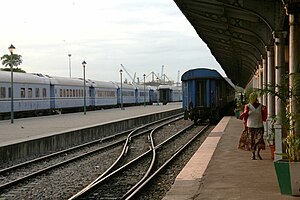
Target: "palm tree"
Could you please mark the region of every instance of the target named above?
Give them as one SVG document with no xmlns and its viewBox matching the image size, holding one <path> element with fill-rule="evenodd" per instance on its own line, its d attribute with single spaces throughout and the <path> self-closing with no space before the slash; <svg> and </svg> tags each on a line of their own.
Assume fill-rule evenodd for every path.
<svg viewBox="0 0 300 200">
<path fill-rule="evenodd" d="M 11 87 L 10 91 L 11 99 L 11 123 L 14 123 L 14 111 L 13 94 L 14 96 L 13 87 L 13 67 L 16 66 L 20 65 L 22 62 L 22 56 L 17 54 L 13 54 L 13 50 L 16 48 L 12 45 L 8 48 L 10 52 L 10 55 L 6 54 L 1 57 L 2 63 L 5 67 L 10 67 L 11 75 Z"/>
<path fill-rule="evenodd" d="M 6 54 L 1 57 L 2 62 L 2 66 L 3 65 L 6 67 L 11 67 L 20 65 L 22 62 L 22 56 L 17 54 Z"/>
<path fill-rule="evenodd" d="M 15 67 L 17 68 L 13 68 L 13 72 L 26 73 L 26 71 L 21 68 Z M 10 72 L 10 68 L 0 68 L 0 71 L 6 71 Z"/>
</svg>

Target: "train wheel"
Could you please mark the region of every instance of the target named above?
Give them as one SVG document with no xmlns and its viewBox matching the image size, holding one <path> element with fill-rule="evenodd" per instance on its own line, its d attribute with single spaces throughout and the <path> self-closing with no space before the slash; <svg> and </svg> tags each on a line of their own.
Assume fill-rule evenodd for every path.
<svg viewBox="0 0 300 200">
<path fill-rule="evenodd" d="M 215 114 L 212 114 L 210 119 L 211 123 L 216 124 L 219 122 L 220 118 L 220 113 L 218 111 L 214 111 L 216 112 L 212 112 Z"/>
<path fill-rule="evenodd" d="M 185 110 L 184 113 L 184 120 L 188 120 L 189 116 L 189 114 L 187 110 Z"/>
<path fill-rule="evenodd" d="M 194 124 L 197 124 L 198 120 L 198 118 L 196 117 L 194 117 Z"/>
</svg>

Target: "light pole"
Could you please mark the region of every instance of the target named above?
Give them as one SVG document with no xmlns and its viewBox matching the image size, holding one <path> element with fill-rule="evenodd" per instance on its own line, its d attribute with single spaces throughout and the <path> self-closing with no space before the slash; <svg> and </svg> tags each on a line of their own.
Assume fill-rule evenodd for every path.
<svg viewBox="0 0 300 200">
<path fill-rule="evenodd" d="M 68 54 L 69 60 L 69 76 L 71 79 L 71 54 Z"/>
<path fill-rule="evenodd" d="M 10 62 L 9 66 L 10 64 L 11 78 L 11 89 L 10 93 L 11 97 L 11 123 L 14 123 L 14 106 L 13 87 L 14 83 L 13 85 L 13 62 L 12 64 L 13 56 L 13 52 L 15 48 L 12 44 L 8 47 L 8 48 L 10 52 L 11 56 L 10 58 Z"/>
<path fill-rule="evenodd" d="M 85 74 L 85 67 L 87 63 L 84 61 L 82 63 L 83 69 L 84 83 L 84 115 L 86 115 L 86 89 Z"/>
<path fill-rule="evenodd" d="M 144 74 L 143 73 L 144 83 L 144 108 L 146 105 L 146 96 L 145 83 L 145 79 L 146 75 Z"/>
<path fill-rule="evenodd" d="M 123 103 L 123 99 L 122 84 L 122 74 L 123 70 L 121 68 L 119 72 L 120 72 L 120 90 L 121 104 L 121 110 L 124 110 Z"/>
</svg>

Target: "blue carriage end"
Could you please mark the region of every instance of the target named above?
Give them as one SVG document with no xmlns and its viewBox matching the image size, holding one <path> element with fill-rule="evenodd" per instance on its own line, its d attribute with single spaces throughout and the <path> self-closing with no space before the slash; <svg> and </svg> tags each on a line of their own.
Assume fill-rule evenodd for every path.
<svg viewBox="0 0 300 200">
<path fill-rule="evenodd" d="M 212 121 L 217 121 L 224 115 L 225 111 L 232 103 L 234 101 L 235 91 L 234 85 L 231 84 L 224 78 L 215 70 L 204 68 L 196 68 L 188 71 L 183 74 L 181 78 L 182 82 L 182 90 L 183 96 L 182 100 L 183 104 L 183 110 L 185 113 L 185 118 L 188 119 L 188 118 L 195 121 L 195 123 L 200 119 L 204 120 L 208 119 Z"/>
<path fill-rule="evenodd" d="M 181 81 L 185 81 L 199 79 L 204 78 L 208 79 L 212 78 L 217 79 L 217 78 L 222 79 L 224 78 L 215 70 L 204 68 L 198 68 L 196 69 L 192 69 L 184 73 L 181 78 Z"/>
</svg>

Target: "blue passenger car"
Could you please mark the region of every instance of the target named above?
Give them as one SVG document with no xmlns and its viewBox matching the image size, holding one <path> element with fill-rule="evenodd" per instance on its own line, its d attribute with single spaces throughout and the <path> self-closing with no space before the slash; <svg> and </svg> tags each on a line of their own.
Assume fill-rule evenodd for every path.
<svg viewBox="0 0 300 200">
<path fill-rule="evenodd" d="M 137 89 L 134 85 L 123 83 L 122 84 L 122 98 L 123 102 L 122 103 L 121 100 L 121 84 L 119 83 L 115 83 L 114 81 L 114 84 L 118 87 L 117 91 L 117 95 L 118 99 L 117 98 L 118 105 L 122 105 L 120 104 L 123 103 L 124 106 L 135 105 L 137 101 L 136 97 L 136 93 Z"/>
<path fill-rule="evenodd" d="M 96 109 L 98 109 L 108 107 L 112 107 L 117 106 L 117 99 L 118 101 L 117 92 L 118 88 L 117 85 L 112 82 L 99 81 L 93 80 L 89 80 L 91 84 L 90 90 L 91 96 L 91 105 Z"/>
<path fill-rule="evenodd" d="M 182 84 L 183 97 L 182 101 L 183 108 L 185 115 L 185 119 L 191 119 L 196 123 L 199 119 L 204 120 L 208 119 L 214 122 L 218 121 L 227 111 L 232 104 L 234 100 L 235 89 L 233 84 L 231 84 L 224 78 L 215 70 L 208 69 L 204 68 L 196 68 L 198 69 L 193 69 L 186 72 L 181 76 Z"/>
<path fill-rule="evenodd" d="M 35 74 L 25 73 L 20 73 L 14 72 L 13 83 L 13 98 L 14 109 L 15 115 L 21 114 L 25 114 L 25 112 L 34 111 L 36 114 L 42 112 L 49 111 L 50 107 L 50 82 L 49 78 Z M 0 116 L 5 115 L 11 111 L 11 73 L 4 71 L 0 71 Z"/>
<path fill-rule="evenodd" d="M 157 87 L 153 86 L 147 86 L 147 87 L 149 91 L 149 103 L 151 104 L 155 102 L 157 102 L 158 94 Z"/>
<path fill-rule="evenodd" d="M 52 77 L 50 78 L 51 84 L 50 88 L 51 90 L 51 109 L 54 110 L 67 111 L 71 110 L 82 109 L 84 105 L 84 91 L 85 91 L 86 95 L 86 106 L 91 106 L 91 100 L 90 95 L 91 97 L 90 91 L 91 83 L 87 80 L 86 79 L 85 90 L 84 90 L 84 83 L 82 79 L 59 77 Z"/>
<path fill-rule="evenodd" d="M 181 87 L 176 86 L 164 85 L 159 85 L 158 90 L 159 103 L 160 102 L 162 102 L 164 106 L 165 105 L 169 102 L 177 102 L 181 101 L 182 91 Z"/>
</svg>

